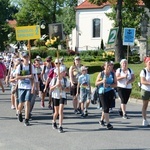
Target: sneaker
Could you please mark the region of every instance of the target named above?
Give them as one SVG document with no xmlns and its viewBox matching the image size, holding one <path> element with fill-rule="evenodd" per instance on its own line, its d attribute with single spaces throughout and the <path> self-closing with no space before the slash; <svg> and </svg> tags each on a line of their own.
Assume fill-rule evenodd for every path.
<svg viewBox="0 0 150 150">
<path fill-rule="evenodd" d="M 147 120 L 143 119 L 142 126 L 149 126 L 149 124 Z"/>
<path fill-rule="evenodd" d="M 128 114 L 125 114 L 121 117 L 124 119 L 129 119 L 127 115 Z"/>
<path fill-rule="evenodd" d="M 12 104 L 11 109 L 15 109 L 15 106 L 13 105 Z"/>
<path fill-rule="evenodd" d="M 86 111 L 88 110 L 84 111 L 84 115 L 87 116 L 88 116 L 88 111 Z"/>
<path fill-rule="evenodd" d="M 29 126 L 30 124 L 29 123 L 29 119 L 25 119 L 24 124 L 25 126 Z"/>
<path fill-rule="evenodd" d="M 52 122 L 52 127 L 53 129 L 57 129 L 57 125 L 55 121 L 53 124 Z"/>
<path fill-rule="evenodd" d="M 99 124 L 104 127 L 105 125 L 105 123 L 102 119 L 101 121 L 100 119 Z"/>
<path fill-rule="evenodd" d="M 22 114 L 21 112 L 19 115 L 18 113 L 18 119 L 21 123 L 23 121 Z"/>
<path fill-rule="evenodd" d="M 81 116 L 81 118 L 85 118 L 86 117 L 84 113 L 82 113 Z"/>
<path fill-rule="evenodd" d="M 81 108 L 78 108 L 77 110 L 77 114 L 81 114 L 82 113 Z"/>
<path fill-rule="evenodd" d="M 107 129 L 109 130 L 113 129 L 113 127 L 110 123 L 108 124 L 107 125 Z"/>
<path fill-rule="evenodd" d="M 78 110 L 74 110 L 74 113 L 77 114 L 78 114 Z"/>
<path fill-rule="evenodd" d="M 52 110 L 52 106 L 50 105 L 47 107 L 51 110 Z"/>
<path fill-rule="evenodd" d="M 63 133 L 64 132 L 62 127 L 60 126 L 58 130 L 59 133 Z"/>
<path fill-rule="evenodd" d="M 109 110 L 109 113 L 112 113 L 113 111 L 113 109 L 111 107 Z"/>
<path fill-rule="evenodd" d="M 118 112 L 121 117 L 123 116 L 123 114 L 122 110 L 119 109 Z"/>
<path fill-rule="evenodd" d="M 41 107 L 44 108 L 45 106 L 44 101 L 41 101 Z"/>
</svg>

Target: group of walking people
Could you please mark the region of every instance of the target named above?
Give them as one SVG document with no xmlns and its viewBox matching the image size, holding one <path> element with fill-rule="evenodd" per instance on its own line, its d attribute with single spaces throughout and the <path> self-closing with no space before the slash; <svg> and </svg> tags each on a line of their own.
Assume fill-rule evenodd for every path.
<svg viewBox="0 0 150 150">
<path fill-rule="evenodd" d="M 53 110 L 52 129 L 58 129 L 58 132 L 63 133 L 63 126 L 62 128 L 63 121 L 63 112 L 64 106 L 67 102 L 67 98 L 66 93 L 70 92 L 73 99 L 73 109 L 75 114 L 80 114 L 82 118 L 88 117 L 88 108 L 90 104 L 92 92 L 90 82 L 90 76 L 88 73 L 88 68 L 81 64 L 81 60 L 79 56 L 76 56 L 73 61 L 73 65 L 70 66 L 68 70 L 64 63 L 64 58 L 58 59 L 57 57 L 53 63 L 52 57 L 48 56 L 44 63 L 39 55 L 34 60 L 32 65 L 28 52 L 23 52 L 20 56 L 16 54 L 12 55 L 11 64 L 8 70 L 5 66 L 1 67 L 0 68 L 3 72 L 0 82 L 1 87 L 3 92 L 5 90 L 2 83 L 2 79 L 8 79 L 11 86 L 11 109 L 15 109 L 19 121 L 23 123 L 23 117 L 22 112 L 23 108 L 25 111 L 24 126 L 30 126 L 29 120 L 32 114 L 32 111 L 34 107 L 36 97 L 39 96 L 41 100 L 41 108 L 45 107 L 45 98 L 48 94 L 49 99 L 48 108 Z M 98 88 L 99 99 L 102 107 L 101 117 L 99 122 L 101 126 L 106 126 L 107 129 L 113 129 L 113 125 L 110 123 L 109 116 L 109 111 L 112 106 L 112 101 L 114 101 L 115 93 L 116 88 L 121 102 L 120 108 L 118 111 L 120 116 L 124 119 L 128 119 L 129 117 L 127 114 L 126 108 L 132 89 L 132 82 L 134 82 L 135 77 L 132 69 L 128 67 L 128 63 L 126 59 L 122 59 L 120 62 L 120 67 L 115 72 L 113 68 L 114 64 L 112 61 L 104 63 L 104 69 L 98 75 L 96 79 L 95 84 Z M 144 62 L 146 66 L 140 73 L 141 83 L 141 93 L 143 102 L 142 111 L 142 115 L 143 119 L 142 124 L 144 126 L 149 126 L 146 115 L 148 104 L 150 97 L 150 57 L 146 57 Z M 59 128 L 57 125 L 56 121 L 59 115 Z M 0 60 L 0 65 L 2 64 L 3 58 L 1 55 Z"/>
</svg>

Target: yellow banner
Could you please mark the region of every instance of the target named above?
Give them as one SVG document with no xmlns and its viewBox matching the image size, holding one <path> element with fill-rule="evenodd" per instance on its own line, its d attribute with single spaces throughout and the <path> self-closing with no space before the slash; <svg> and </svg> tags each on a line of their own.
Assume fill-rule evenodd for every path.
<svg viewBox="0 0 150 150">
<path fill-rule="evenodd" d="M 16 35 L 16 39 L 17 41 L 24 40 L 41 39 L 39 38 L 41 38 L 41 34 L 39 25 L 34 25 L 36 26 L 26 26 L 16 27 L 15 29 Z"/>
</svg>

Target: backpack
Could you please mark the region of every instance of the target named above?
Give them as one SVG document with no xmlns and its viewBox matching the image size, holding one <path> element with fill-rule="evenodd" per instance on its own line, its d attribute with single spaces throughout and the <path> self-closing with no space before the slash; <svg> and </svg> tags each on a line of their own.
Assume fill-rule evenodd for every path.
<svg viewBox="0 0 150 150">
<path fill-rule="evenodd" d="M 131 69 L 129 67 L 128 69 L 131 74 Z M 121 69 L 122 71 L 121 67 L 119 71 L 121 74 Z"/>
<path fill-rule="evenodd" d="M 23 65 L 21 62 L 20 67 L 20 75 L 22 75 Z M 31 67 L 32 67 L 30 63 L 29 65 L 29 74 L 31 74 Z"/>
<path fill-rule="evenodd" d="M 67 80 L 64 76 L 63 78 L 64 82 L 64 87 L 66 87 Z M 55 85 L 57 81 L 57 77 L 54 77 L 54 82 L 53 87 Z"/>
<path fill-rule="evenodd" d="M 96 86 L 93 90 L 91 96 L 91 103 L 93 104 L 97 104 L 98 99 L 99 99 L 98 86 Z"/>
<path fill-rule="evenodd" d="M 138 85 L 141 90 L 141 84 L 142 86 L 141 82 L 138 82 Z M 143 69 L 145 77 L 146 77 L 146 69 Z"/>
<path fill-rule="evenodd" d="M 112 75 L 113 79 L 113 84 L 114 82 L 114 72 L 111 71 L 110 74 Z M 103 80 L 104 75 L 104 71 L 102 71 L 101 73 L 101 77 Z"/>
</svg>

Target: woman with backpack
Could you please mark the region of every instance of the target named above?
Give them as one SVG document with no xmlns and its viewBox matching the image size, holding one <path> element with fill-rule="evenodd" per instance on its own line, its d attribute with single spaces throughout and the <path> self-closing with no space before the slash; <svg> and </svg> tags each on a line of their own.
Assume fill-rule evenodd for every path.
<svg viewBox="0 0 150 150">
<path fill-rule="evenodd" d="M 121 67 L 116 70 L 117 84 L 117 88 L 118 94 L 121 100 L 121 106 L 119 111 L 119 115 L 124 119 L 128 119 L 128 117 L 126 113 L 126 106 L 130 96 L 132 89 L 132 82 L 134 81 L 135 77 L 133 72 L 132 69 L 128 68 L 128 63 L 126 59 L 122 59 L 120 62 Z"/>
<path fill-rule="evenodd" d="M 144 61 L 146 66 L 145 68 L 141 70 L 140 74 L 141 88 L 141 97 L 143 101 L 142 112 L 143 121 L 142 122 L 142 126 L 149 126 L 149 122 L 147 120 L 147 111 L 148 105 L 150 98 L 150 57 L 146 57 Z"/>
<path fill-rule="evenodd" d="M 114 95 L 114 88 L 116 87 L 117 83 L 116 77 L 115 75 L 112 71 L 111 67 L 111 63 L 109 62 L 105 62 L 104 66 L 104 70 L 98 74 L 95 84 L 95 85 L 99 87 L 98 91 L 100 99 L 100 101 L 102 105 L 102 113 L 101 118 L 99 122 L 101 126 L 105 126 L 105 124 L 104 120 L 106 121 L 107 127 L 108 130 L 113 129 L 113 126 L 110 124 L 109 119 L 109 109 L 111 105 Z"/>
</svg>

